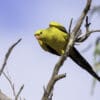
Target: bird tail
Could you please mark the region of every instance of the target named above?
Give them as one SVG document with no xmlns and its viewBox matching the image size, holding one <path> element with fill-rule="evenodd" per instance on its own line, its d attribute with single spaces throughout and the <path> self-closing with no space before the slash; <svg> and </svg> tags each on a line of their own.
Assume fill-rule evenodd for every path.
<svg viewBox="0 0 100 100">
<path fill-rule="evenodd" d="M 91 66 L 81 55 L 76 49 L 74 46 L 71 50 L 70 54 L 69 55 L 70 58 L 77 63 L 80 67 L 84 69 L 88 72 L 99 81 L 100 81 L 100 77 L 95 73 Z"/>
</svg>

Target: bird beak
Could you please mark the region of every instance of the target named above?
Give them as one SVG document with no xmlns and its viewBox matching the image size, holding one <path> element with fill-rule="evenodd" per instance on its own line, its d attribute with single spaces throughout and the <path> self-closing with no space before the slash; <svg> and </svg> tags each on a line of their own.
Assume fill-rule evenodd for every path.
<svg viewBox="0 0 100 100">
<path fill-rule="evenodd" d="M 39 39 L 40 41 L 40 36 L 36 34 L 34 35 L 38 41 Z"/>
</svg>

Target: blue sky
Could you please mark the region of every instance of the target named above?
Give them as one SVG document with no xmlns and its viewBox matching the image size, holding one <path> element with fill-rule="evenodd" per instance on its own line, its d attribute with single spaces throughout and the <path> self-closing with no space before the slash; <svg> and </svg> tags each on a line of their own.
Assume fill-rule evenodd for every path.
<svg viewBox="0 0 100 100">
<path fill-rule="evenodd" d="M 0 0 L 0 54 L 1 52 L 0 60 L 0 64 L 2 64 L 4 58 L 5 52 L 6 54 L 8 47 L 20 38 L 22 38 L 21 44 L 20 42 L 13 51 L 9 58 L 8 63 L 5 69 L 5 71 L 9 71 L 10 76 L 11 75 L 12 79 L 15 83 L 16 89 L 18 89 L 22 84 L 26 85 L 22 93 L 22 96 L 26 98 L 26 100 L 40 100 L 41 97 L 43 93 L 43 86 L 46 85 L 51 75 L 54 66 L 59 58 L 59 57 L 53 55 L 43 51 L 38 44 L 34 36 L 35 31 L 39 29 L 48 27 L 49 22 L 51 21 L 55 21 L 59 22 L 65 26 L 68 29 L 69 22 L 72 17 L 74 18 L 74 22 L 72 23 L 75 23 L 85 5 L 86 1 L 87 0 L 33 0 Z M 65 100 L 67 99 L 72 100 L 98 100 L 100 97 L 100 86 L 99 82 L 97 83 L 94 96 L 90 96 L 90 93 L 92 78 L 89 74 L 80 68 L 74 63 L 69 58 L 64 64 L 60 71 L 60 73 L 67 73 L 67 77 L 56 84 L 54 92 L 53 100 L 62 100 L 62 98 Z M 9 85 L 3 76 L 0 79 L 0 89 L 5 93 L 10 96 L 12 96 L 11 90 Z M 91 35 L 87 41 L 76 47 L 81 51 L 89 44 L 91 43 L 94 45 L 95 40 L 97 36 L 100 36 L 99 33 L 94 33 L 96 34 Z M 100 29 L 100 20 L 99 18 L 96 14 L 91 21 L 92 24 L 91 27 L 96 29 L 96 28 Z M 88 60 L 90 64 L 93 64 L 93 46 L 89 51 L 83 54 L 84 57 Z M 93 0 L 93 2 L 92 6 L 95 5 L 100 5 L 100 0 Z"/>
</svg>

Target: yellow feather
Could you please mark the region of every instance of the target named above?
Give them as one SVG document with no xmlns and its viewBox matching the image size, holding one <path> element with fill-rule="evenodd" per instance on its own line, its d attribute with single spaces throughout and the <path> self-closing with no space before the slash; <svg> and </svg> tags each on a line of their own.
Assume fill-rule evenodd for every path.
<svg viewBox="0 0 100 100">
<path fill-rule="evenodd" d="M 35 34 L 35 35 L 39 35 L 40 39 L 41 40 L 38 40 L 39 43 L 41 47 L 45 50 L 49 52 L 50 51 L 46 48 L 45 43 L 51 47 L 53 49 L 60 55 L 64 54 L 65 48 L 68 42 L 69 38 L 69 34 L 62 31 L 63 30 L 61 29 L 66 30 L 63 26 L 58 23 L 57 25 L 57 22 L 51 22 L 49 26 L 49 28 L 42 30 L 38 30 Z"/>
</svg>

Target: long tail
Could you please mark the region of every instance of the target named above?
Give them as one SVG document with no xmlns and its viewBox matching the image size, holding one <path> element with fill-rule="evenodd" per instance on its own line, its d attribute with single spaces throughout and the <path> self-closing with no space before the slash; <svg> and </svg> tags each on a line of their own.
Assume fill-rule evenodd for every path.
<svg viewBox="0 0 100 100">
<path fill-rule="evenodd" d="M 82 68 L 86 70 L 88 72 L 95 78 L 99 81 L 100 81 L 100 77 L 95 73 L 91 66 L 81 55 L 76 49 L 77 48 L 73 47 L 70 52 L 70 53 L 69 57 L 74 61 Z"/>
</svg>

